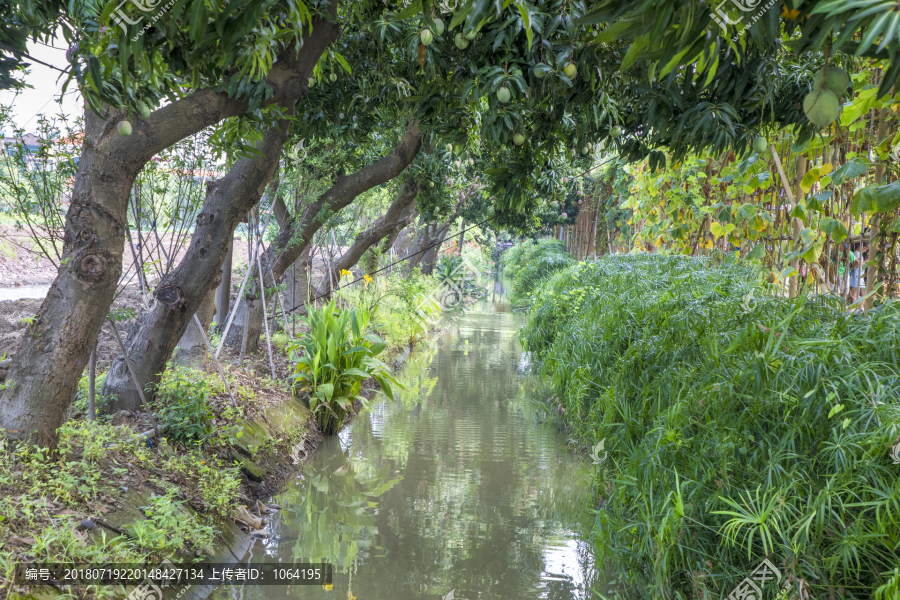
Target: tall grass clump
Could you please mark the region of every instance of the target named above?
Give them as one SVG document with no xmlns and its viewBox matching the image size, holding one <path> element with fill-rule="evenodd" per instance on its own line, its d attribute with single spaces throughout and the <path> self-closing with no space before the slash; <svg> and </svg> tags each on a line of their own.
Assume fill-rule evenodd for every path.
<svg viewBox="0 0 900 600">
<path fill-rule="evenodd" d="M 513 247 L 508 250 L 505 257 L 505 274 L 513 280 L 513 293 L 511 299 L 512 306 L 518 309 L 527 308 L 531 303 L 532 292 L 541 282 L 552 274 L 571 265 L 575 262 L 565 249 L 563 242 L 556 240 L 540 240 L 536 242 L 528 241 Z"/>
<path fill-rule="evenodd" d="M 393 400 L 391 384 L 398 385 L 386 365 L 376 358 L 386 347 L 386 343 L 373 333 L 366 333 L 370 319 L 368 310 L 357 308 L 339 311 L 333 301 L 318 309 L 308 306 L 308 316 L 304 319 L 310 328 L 297 343 L 291 345 L 291 360 L 296 364 L 294 373 L 291 377 L 294 381 L 294 393 L 304 401 L 315 417 L 320 431 L 329 435 L 338 433 L 353 410 L 353 402 L 358 401 L 367 406 L 367 399 L 360 395 L 361 383 L 372 377 L 388 397 Z"/>
<path fill-rule="evenodd" d="M 900 303 L 887 303 L 865 314 L 849 314 L 840 298 L 821 296 L 789 299 L 769 294 L 755 271 L 741 264 L 714 265 L 702 259 L 647 255 L 608 257 L 559 271 L 537 289 L 522 338 L 527 348 L 534 352 L 574 434 L 591 446 L 604 440 L 605 457 L 597 469 L 598 498 L 594 536 L 598 561 L 610 561 L 645 598 L 725 598 L 766 558 L 781 571 L 781 583 L 763 589 L 763 597 L 772 597 L 788 582 L 792 597 L 830 599 L 897 598 L 900 577 L 900 465 L 893 462 L 890 453 L 900 437 Z"/>
</svg>

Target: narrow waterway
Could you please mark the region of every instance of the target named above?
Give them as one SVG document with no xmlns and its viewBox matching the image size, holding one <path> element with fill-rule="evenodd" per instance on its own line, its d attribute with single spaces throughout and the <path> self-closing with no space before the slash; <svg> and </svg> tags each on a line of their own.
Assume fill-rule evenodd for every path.
<svg viewBox="0 0 900 600">
<path fill-rule="evenodd" d="M 50 284 L 37 284 L 35 285 L 25 285 L 17 287 L 0 288 L 0 301 L 15 300 L 26 298 L 41 299 L 45 297 L 50 287 Z"/>
<path fill-rule="evenodd" d="M 272 539 L 257 542 L 249 562 L 328 562 L 335 565 L 333 590 L 318 586 L 221 587 L 213 597 L 221 600 L 228 598 L 316 598 L 374 600 L 438 599 L 473 600 L 589 599 L 594 570 L 589 547 L 577 534 L 587 501 L 583 464 L 566 446 L 564 435 L 549 424 L 537 422 L 533 378 L 527 374 L 529 361 L 516 336 L 517 323 L 500 294 L 479 303 L 427 348 L 414 351 L 401 379 L 408 389 L 369 407 L 343 433 L 320 444 L 311 462 L 274 500 L 284 508 L 271 522 Z"/>
</svg>

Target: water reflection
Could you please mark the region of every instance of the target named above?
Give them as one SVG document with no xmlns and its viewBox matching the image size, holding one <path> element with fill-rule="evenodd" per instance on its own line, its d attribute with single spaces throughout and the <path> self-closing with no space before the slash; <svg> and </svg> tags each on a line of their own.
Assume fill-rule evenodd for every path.
<svg viewBox="0 0 900 600">
<path fill-rule="evenodd" d="M 334 590 L 309 586 L 221 589 L 217 598 L 358 598 L 362 600 L 393 600 L 443 597 L 452 589 L 457 600 L 532 599 L 566 600 L 591 598 L 590 583 L 593 566 L 589 549 L 576 533 L 587 504 L 582 464 L 566 448 L 564 437 L 550 426 L 535 423 L 530 380 L 522 371 L 527 362 L 515 337 L 516 323 L 503 306 L 484 301 L 426 349 L 415 351 L 402 377 L 407 389 L 391 401 L 376 403 L 341 434 L 320 445 L 312 462 L 276 500 L 284 508 L 273 528 L 278 537 L 255 549 L 253 560 L 293 562 L 325 560 L 336 565 Z"/>
</svg>

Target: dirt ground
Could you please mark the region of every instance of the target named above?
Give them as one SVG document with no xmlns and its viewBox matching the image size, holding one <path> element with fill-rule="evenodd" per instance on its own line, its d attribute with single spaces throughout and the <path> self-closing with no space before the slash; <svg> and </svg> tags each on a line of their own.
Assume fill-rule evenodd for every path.
<svg viewBox="0 0 900 600">
<path fill-rule="evenodd" d="M 4 381 L 10 358 L 16 351 L 30 318 L 37 313 L 44 298 L 0 301 L 0 382 Z M 141 289 L 134 283 L 123 288 L 111 307 L 112 312 L 122 309 L 132 309 L 134 317 L 116 324 L 125 342 L 133 333 L 137 319 L 146 311 L 141 300 Z M 108 322 L 104 322 L 98 341 L 97 372 L 104 372 L 119 353 L 118 344 Z M 271 376 L 265 342 L 263 341 L 256 356 L 248 357 L 245 367 L 259 376 Z M 235 305 L 243 276 L 242 272 L 246 265 L 246 259 L 241 263 L 235 255 L 235 264 L 232 281 L 231 307 Z M 276 351 L 274 360 L 277 379 L 285 378 L 289 373 L 290 364 L 284 355 Z M 237 350 L 233 356 L 230 347 L 224 346 L 220 356 L 221 360 L 233 363 L 237 363 Z M 324 263 L 316 261 L 313 278 L 315 282 L 320 281 L 325 272 Z M 281 328 L 283 321 L 279 314 L 279 318 L 269 322 L 277 330 Z M 48 282 L 53 280 L 56 274 L 54 267 Z M 246 242 L 241 250 L 246 251 Z"/>
<path fill-rule="evenodd" d="M 26 233 L 7 225 L 0 225 L 0 288 L 52 283 L 57 273 L 57 266 L 42 254 Z M 170 235 L 161 238 L 159 245 L 153 236 L 147 236 L 151 240 L 141 249 L 141 257 L 146 262 L 156 261 L 164 265 L 171 257 L 171 249 L 178 245 L 178 250 L 174 257 L 175 264 L 179 263 L 187 250 L 189 239 L 179 245 Z M 244 238 L 236 237 L 235 241 L 234 254 L 234 269 L 245 269 L 248 262 L 248 241 Z M 123 272 L 127 278 L 130 270 L 133 274 L 134 262 L 131 250 L 126 247 L 123 257 Z"/>
</svg>

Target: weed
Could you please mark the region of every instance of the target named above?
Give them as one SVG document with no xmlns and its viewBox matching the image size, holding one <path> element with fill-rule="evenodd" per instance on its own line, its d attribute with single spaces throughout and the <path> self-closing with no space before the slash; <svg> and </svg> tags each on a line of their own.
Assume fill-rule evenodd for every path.
<svg viewBox="0 0 900 600">
<path fill-rule="evenodd" d="M 155 392 L 154 401 L 162 424 L 167 426 L 167 436 L 176 441 L 187 443 L 208 441 L 213 433 L 213 420 L 215 416 L 208 403 L 209 395 L 216 393 L 207 377 L 203 374 L 195 370 L 176 365 L 170 365 L 159 384 L 149 389 Z"/>
</svg>

